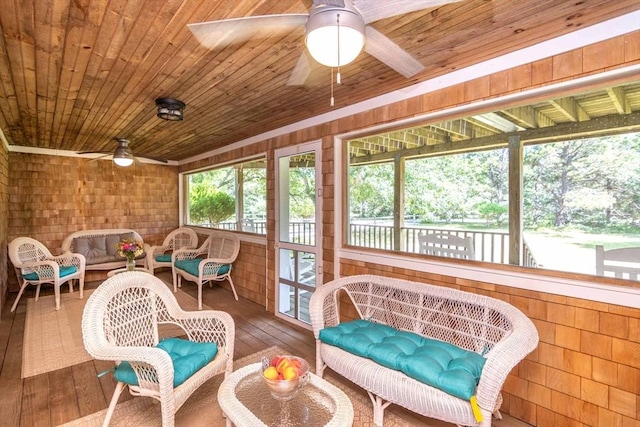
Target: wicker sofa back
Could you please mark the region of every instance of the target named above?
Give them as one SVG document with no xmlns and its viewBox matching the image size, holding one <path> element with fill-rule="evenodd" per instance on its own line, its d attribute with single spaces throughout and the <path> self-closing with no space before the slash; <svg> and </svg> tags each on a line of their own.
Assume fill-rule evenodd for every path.
<svg viewBox="0 0 640 427">
<path fill-rule="evenodd" d="M 502 402 L 500 391 L 509 372 L 538 345 L 538 333 L 531 320 L 515 307 L 503 301 L 477 294 L 427 284 L 372 275 L 361 275 L 338 279 L 321 286 L 313 294 L 310 301 L 310 315 L 316 342 L 316 374 L 321 376 L 326 367 L 347 378 L 367 391 L 374 405 L 374 423 L 383 426 L 384 409 L 392 402 L 419 414 L 460 425 L 473 426 L 490 426 L 492 415 L 499 417 L 499 409 Z M 398 330 L 410 332 L 426 338 L 442 341 L 479 354 L 486 359 L 472 403 L 416 380 L 399 371 L 385 367 L 368 358 L 359 356 L 319 340 L 320 330 L 352 319 L 340 319 L 340 304 L 352 304 L 361 319 L 390 326 Z"/>
<path fill-rule="evenodd" d="M 117 254 L 116 246 L 119 241 L 124 238 L 133 238 L 140 242 L 144 248 L 144 242 L 140 234 L 133 230 L 129 229 L 101 229 L 99 230 L 83 230 L 74 232 L 67 236 L 63 242 L 61 249 L 63 253 L 67 251 L 78 253 L 82 253 L 86 259 L 85 270 L 109 270 L 126 267 L 126 259 Z M 141 266 L 146 266 L 146 254 L 142 253 L 137 259 Z"/>
</svg>

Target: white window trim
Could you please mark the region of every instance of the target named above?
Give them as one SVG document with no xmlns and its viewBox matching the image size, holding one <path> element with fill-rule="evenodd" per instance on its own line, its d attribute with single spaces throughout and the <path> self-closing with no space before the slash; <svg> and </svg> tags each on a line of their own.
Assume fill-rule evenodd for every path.
<svg viewBox="0 0 640 427">
<path fill-rule="evenodd" d="M 178 186 L 179 208 L 179 222 L 180 226 L 191 227 L 202 234 L 209 235 L 212 231 L 221 229 L 213 229 L 189 224 L 185 224 L 186 194 L 185 177 L 192 174 L 231 166 L 263 158 L 267 161 L 267 152 L 257 154 L 214 165 L 210 165 L 200 168 L 178 173 Z M 266 235 L 256 234 L 249 234 L 237 233 L 240 240 L 252 243 L 261 244 L 266 244 Z"/>
</svg>

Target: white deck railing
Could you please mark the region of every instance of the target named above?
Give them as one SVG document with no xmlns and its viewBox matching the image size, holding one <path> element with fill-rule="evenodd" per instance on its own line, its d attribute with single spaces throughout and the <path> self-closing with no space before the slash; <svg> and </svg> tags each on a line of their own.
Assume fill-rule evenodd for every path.
<svg viewBox="0 0 640 427">
<path fill-rule="evenodd" d="M 397 249 L 403 252 L 419 253 L 418 234 L 423 233 L 442 233 L 464 238 L 471 237 L 473 241 L 476 260 L 485 262 L 509 264 L 509 236 L 507 232 L 491 231 L 484 231 L 419 227 L 402 227 L 401 232 L 401 247 Z M 348 243 L 354 246 L 382 249 L 394 250 L 394 227 L 389 225 L 383 225 L 360 223 L 351 223 L 349 228 L 350 232 Z M 315 222 L 290 222 L 289 227 L 289 235 L 294 243 L 313 245 L 315 238 Z M 523 266 L 538 268 L 539 266 L 525 240 L 521 259 Z M 266 222 L 256 220 L 251 231 L 260 234 L 266 234 Z M 236 222 L 226 222 L 219 224 L 218 228 L 229 230 L 237 230 Z"/>
</svg>

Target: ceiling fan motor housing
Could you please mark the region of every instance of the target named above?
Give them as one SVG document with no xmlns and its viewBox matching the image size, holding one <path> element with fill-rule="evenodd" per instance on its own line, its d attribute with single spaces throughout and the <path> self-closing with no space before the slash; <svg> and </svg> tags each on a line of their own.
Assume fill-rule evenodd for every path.
<svg viewBox="0 0 640 427">
<path fill-rule="evenodd" d="M 132 152 L 129 146 L 129 141 L 125 139 L 121 138 L 117 138 L 118 146 L 114 152 L 113 157 L 113 161 L 119 166 L 125 167 L 129 166 L 133 163 L 134 159 Z"/>
<path fill-rule="evenodd" d="M 310 53 L 316 61 L 323 65 L 331 67 L 343 66 L 351 62 L 358 56 L 364 45 L 365 23 L 359 12 L 347 2 L 344 8 L 330 5 L 316 5 L 312 6 L 305 28 L 305 43 Z"/>
</svg>

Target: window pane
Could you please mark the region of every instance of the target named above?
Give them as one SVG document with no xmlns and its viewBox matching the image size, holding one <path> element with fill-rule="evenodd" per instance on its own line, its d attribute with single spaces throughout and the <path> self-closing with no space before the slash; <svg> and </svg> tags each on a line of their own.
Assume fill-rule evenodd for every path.
<svg viewBox="0 0 640 427">
<path fill-rule="evenodd" d="M 266 235 L 266 159 L 260 159 L 231 166 L 194 173 L 187 176 L 188 205 L 186 215 L 188 225 L 200 226 L 230 230 L 239 230 Z"/>
<path fill-rule="evenodd" d="M 525 148 L 524 180 L 525 230 L 532 252 L 541 266 L 549 269 L 589 274 L 596 274 L 596 245 L 603 245 L 605 250 L 621 248 L 640 247 L 640 156 L 640 133 L 620 135 L 531 146 Z M 640 268 L 640 259 L 637 259 L 636 268 Z"/>
</svg>

